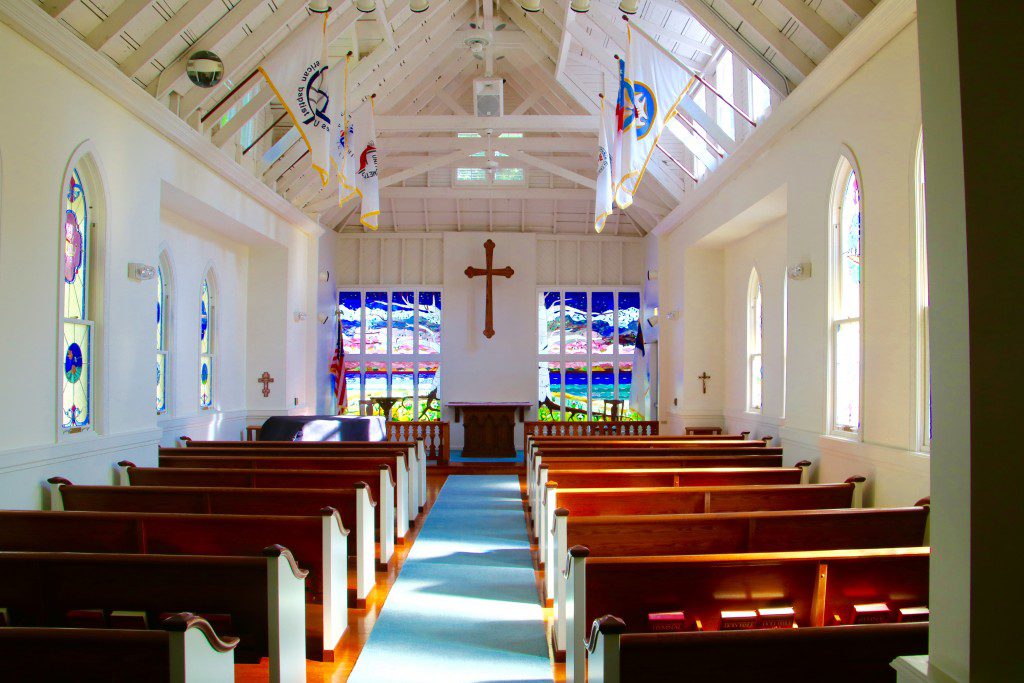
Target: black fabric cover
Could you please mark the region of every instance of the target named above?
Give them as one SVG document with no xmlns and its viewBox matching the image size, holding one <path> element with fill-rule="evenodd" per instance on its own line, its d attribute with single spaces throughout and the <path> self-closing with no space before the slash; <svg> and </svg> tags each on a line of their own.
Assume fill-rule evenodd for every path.
<svg viewBox="0 0 1024 683">
<path fill-rule="evenodd" d="M 366 417 L 318 415 L 320 416 L 277 416 L 268 418 L 264 423 L 258 437 L 262 441 L 386 441 L 386 429 L 384 418 L 379 416 Z"/>
</svg>

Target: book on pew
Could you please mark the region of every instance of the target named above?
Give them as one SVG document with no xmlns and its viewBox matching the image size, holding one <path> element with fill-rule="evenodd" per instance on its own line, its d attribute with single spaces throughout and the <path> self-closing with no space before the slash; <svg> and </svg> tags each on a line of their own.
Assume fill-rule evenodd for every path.
<svg viewBox="0 0 1024 683">
<path fill-rule="evenodd" d="M 758 612 L 755 610 L 722 610 L 719 630 L 745 630 L 757 628 L 758 618 Z"/>
<path fill-rule="evenodd" d="M 764 629 L 770 629 L 793 628 L 796 626 L 795 619 L 795 610 L 791 607 L 779 607 L 777 608 L 765 608 L 757 610 L 758 619 L 757 622 L 757 628 Z"/>
<path fill-rule="evenodd" d="M 845 623 L 852 624 L 873 624 L 888 623 L 892 621 L 892 613 L 889 607 L 886 603 L 867 603 L 863 604 L 854 604 L 850 609 L 849 615 Z"/>
<path fill-rule="evenodd" d="M 681 632 L 685 630 L 685 612 L 681 611 L 674 611 L 670 612 L 657 612 L 648 614 L 648 620 L 650 631 L 655 632 Z"/>
<path fill-rule="evenodd" d="M 925 606 L 901 607 L 897 613 L 897 621 L 901 623 L 908 622 L 925 622 L 929 621 L 930 612 L 928 607 Z"/>
<path fill-rule="evenodd" d="M 112 610 L 108 619 L 108 627 L 114 629 L 147 630 L 149 627 L 147 617 L 145 611 Z"/>
</svg>

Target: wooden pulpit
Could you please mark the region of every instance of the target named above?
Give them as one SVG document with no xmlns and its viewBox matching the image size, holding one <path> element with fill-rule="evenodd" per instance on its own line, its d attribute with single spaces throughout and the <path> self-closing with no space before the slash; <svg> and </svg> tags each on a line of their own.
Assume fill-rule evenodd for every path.
<svg viewBox="0 0 1024 683">
<path fill-rule="evenodd" d="M 529 402 L 450 402 L 445 405 L 453 410 L 454 422 L 463 422 L 465 435 L 462 455 L 466 457 L 489 458 L 516 457 L 514 437 L 516 422 L 525 420 L 525 413 L 533 404 Z"/>
</svg>

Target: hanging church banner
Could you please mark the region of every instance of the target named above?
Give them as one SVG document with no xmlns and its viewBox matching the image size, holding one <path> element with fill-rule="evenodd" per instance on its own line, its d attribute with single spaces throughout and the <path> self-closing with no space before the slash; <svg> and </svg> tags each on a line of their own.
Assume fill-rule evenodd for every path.
<svg viewBox="0 0 1024 683">
<path fill-rule="evenodd" d="M 621 209 L 628 207 L 632 202 L 654 150 L 664 129 L 683 97 L 696 82 L 696 78 L 675 59 L 641 30 L 627 23 L 629 54 L 622 85 L 627 103 L 631 95 L 633 107 L 631 112 L 627 107 L 624 113 L 627 119 L 623 123 L 624 137 L 635 136 L 636 143 L 628 158 L 622 159 L 621 178 L 616 189 L 616 200 Z M 628 146 L 623 142 L 624 153 Z"/>
<path fill-rule="evenodd" d="M 312 168 L 319 173 L 323 186 L 329 182 L 329 160 L 331 128 L 330 99 L 328 92 L 328 70 L 325 33 L 329 14 L 312 14 L 258 68 L 291 118 L 310 152 Z"/>
<path fill-rule="evenodd" d="M 375 141 L 376 134 L 373 111 L 373 99 L 369 103 L 365 104 L 353 114 L 351 122 L 352 147 L 346 148 L 347 163 L 353 172 L 354 190 L 361 200 L 360 215 L 360 222 L 363 226 L 377 231 L 379 218 L 378 159 Z"/>
<path fill-rule="evenodd" d="M 338 179 L 338 205 L 340 206 L 357 196 L 354 183 L 355 166 L 354 165 L 355 155 L 348 155 L 348 149 L 353 143 L 353 126 L 348 107 L 348 77 L 349 61 L 352 53 L 350 52 L 345 56 L 344 69 L 340 74 L 333 78 L 332 91 L 343 95 L 335 98 L 336 105 L 332 106 L 331 116 L 332 126 L 330 149 L 331 162 Z"/>
<path fill-rule="evenodd" d="M 613 213 L 613 190 L 612 164 L 609 152 L 608 127 L 607 116 L 602 95 L 601 104 L 601 116 L 599 134 L 597 161 L 595 223 L 595 230 L 598 234 L 603 230 L 607 217 Z"/>
</svg>

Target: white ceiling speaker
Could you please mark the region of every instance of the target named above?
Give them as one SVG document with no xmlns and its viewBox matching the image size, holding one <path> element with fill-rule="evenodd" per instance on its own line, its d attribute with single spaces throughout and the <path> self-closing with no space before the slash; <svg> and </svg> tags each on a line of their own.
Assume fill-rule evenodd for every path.
<svg viewBox="0 0 1024 683">
<path fill-rule="evenodd" d="M 329 4 L 329 0 L 309 0 L 308 7 L 309 11 L 315 13 L 328 13 L 332 9 Z"/>
<path fill-rule="evenodd" d="M 482 32 L 465 39 L 464 43 L 470 50 L 474 58 L 482 61 L 485 57 L 486 50 L 490 43 L 490 39 Z"/>
<path fill-rule="evenodd" d="M 571 10 L 578 13 L 585 13 L 589 11 L 591 3 L 591 0 L 572 0 L 570 7 Z"/>
<path fill-rule="evenodd" d="M 639 0 L 622 0 L 618 6 L 620 11 L 626 14 L 632 15 L 637 13 L 638 9 Z"/>
<path fill-rule="evenodd" d="M 410 10 L 414 13 L 420 13 L 425 11 L 429 8 L 429 4 L 428 0 L 410 0 Z"/>
<path fill-rule="evenodd" d="M 356 0 L 355 5 L 357 9 L 361 12 L 366 13 L 373 12 L 376 8 L 376 0 Z"/>
<path fill-rule="evenodd" d="M 541 0 L 521 0 L 520 5 L 523 10 L 529 12 L 539 12 L 541 9 Z"/>
<path fill-rule="evenodd" d="M 497 117 L 503 115 L 503 78 L 478 78 L 473 80 L 474 102 L 474 114 L 479 117 Z"/>
</svg>

